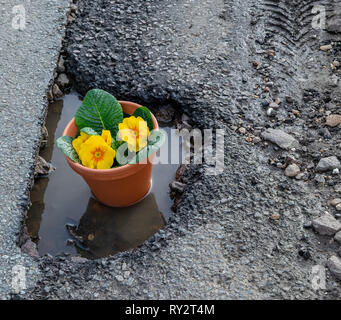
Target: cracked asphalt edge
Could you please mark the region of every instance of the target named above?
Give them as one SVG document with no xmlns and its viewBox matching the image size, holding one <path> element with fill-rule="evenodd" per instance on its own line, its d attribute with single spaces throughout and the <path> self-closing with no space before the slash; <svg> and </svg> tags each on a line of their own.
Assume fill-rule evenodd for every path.
<svg viewBox="0 0 341 320">
<path fill-rule="evenodd" d="M 172 222 L 162 231 L 167 235 L 161 249 L 155 237 L 136 252 L 120 254 L 114 257 L 86 263 L 69 263 L 65 257 L 40 259 L 40 263 L 44 276 L 38 287 L 26 297 L 59 299 L 67 297 L 73 299 L 106 298 L 196 298 L 204 296 L 210 298 L 320 298 L 339 297 L 339 286 L 331 278 L 328 282 L 329 292 L 315 293 L 310 287 L 310 273 L 313 263 L 324 262 L 330 248 L 320 247 L 314 234 L 306 234 L 301 228 L 304 219 L 315 217 L 325 208 L 311 193 L 311 188 L 300 182 L 291 183 L 281 173 L 270 169 L 267 162 L 268 158 L 260 151 L 260 147 L 253 149 L 227 127 L 231 140 L 226 149 L 229 160 L 241 159 L 242 165 L 237 161 L 231 161 L 223 175 L 216 179 L 203 179 L 200 170 L 191 170 L 185 179 L 192 184 L 185 193 L 179 211 Z M 247 13 L 250 8 L 255 8 L 255 1 L 236 1 L 228 12 L 220 14 L 225 21 L 231 13 L 235 13 L 237 34 L 241 35 L 246 24 L 238 20 L 240 13 L 245 14 L 244 20 L 249 20 Z M 244 94 L 238 90 L 242 73 L 246 80 L 254 78 L 254 73 L 227 62 L 238 71 L 233 72 L 234 82 L 225 84 L 244 101 Z M 107 85 L 110 91 L 114 83 L 98 75 L 99 68 L 94 67 L 91 73 L 83 73 L 82 85 Z M 219 123 L 218 119 L 203 118 L 205 109 L 203 104 L 186 105 L 186 89 L 178 95 L 190 112 L 200 108 L 201 114 L 194 123 Z M 232 47 L 241 48 L 241 57 L 231 53 L 237 63 L 241 58 L 246 64 L 252 62 L 247 58 L 248 50 L 242 37 L 232 38 L 229 42 Z M 313 260 L 305 261 L 297 256 L 297 246 L 308 240 L 315 254 Z M 278 224 L 262 223 L 277 202 L 285 218 Z M 214 115 L 226 116 L 226 125 L 231 125 L 226 103 L 218 100 L 219 107 L 209 111 Z M 80 52 L 88 54 L 82 44 L 75 43 L 73 49 L 75 59 Z M 256 185 L 263 193 L 262 198 L 249 185 Z M 288 196 L 298 200 L 297 208 L 290 209 L 296 202 L 288 202 Z M 214 195 L 209 202 L 203 201 L 205 193 Z M 89 61 L 81 59 L 79 66 L 88 66 Z M 155 91 L 155 97 L 164 96 L 164 92 Z M 124 87 L 120 85 L 114 89 L 124 93 Z M 249 86 L 246 81 L 245 90 L 253 92 Z M 259 107 L 255 106 L 249 112 L 258 111 Z M 241 124 L 232 116 L 234 125 Z M 219 199 L 224 193 L 229 199 Z M 193 70 L 186 70 L 192 78 Z M 261 127 L 265 124 L 261 116 L 260 121 Z M 240 114 L 238 108 L 231 113 Z M 161 231 L 156 237 L 163 239 Z M 210 2 L 200 1 L 199 6 Z M 245 113 L 242 119 L 247 122 Z M 276 192 L 277 185 L 282 188 Z M 94 57 L 100 57 L 94 51 Z M 297 225 L 298 218 L 302 223 Z M 266 174 L 268 180 L 263 181 Z M 115 14 L 123 12 L 117 10 Z"/>
<path fill-rule="evenodd" d="M 273 148 L 265 149 L 262 144 L 253 146 L 245 142 L 245 138 L 235 132 L 242 123 L 247 126 L 250 121 L 255 132 L 270 125 L 255 95 L 261 88 L 262 76 L 255 76 L 251 60 L 260 54 L 258 50 L 268 46 L 268 27 L 262 24 L 268 17 L 263 5 L 254 0 L 240 1 L 185 0 L 180 7 L 174 3 L 163 6 L 164 2 L 134 0 L 128 3 L 120 0 L 103 0 L 98 7 L 92 2 L 84 0 L 78 3 L 84 5 L 80 20 L 70 28 L 69 42 L 66 48 L 68 72 L 73 76 L 81 94 L 95 86 L 111 91 L 117 96 L 152 104 L 172 103 L 192 117 L 192 123 L 202 128 L 209 126 L 226 128 L 229 141 L 225 147 L 227 164 L 222 176 L 209 178 L 203 174 L 205 167 L 188 169 L 181 179 L 189 184 L 176 213 L 166 227 L 134 252 L 122 253 L 110 258 L 86 262 L 76 258 L 58 257 L 44 257 L 39 261 L 44 277 L 36 288 L 26 296 L 42 299 L 157 299 L 171 298 L 260 299 L 268 298 L 303 299 L 339 297 L 339 284 L 328 276 L 327 291 L 314 292 L 310 279 L 312 266 L 324 263 L 329 253 L 334 253 L 334 248 L 327 245 L 313 233 L 308 233 L 303 227 L 304 221 L 318 216 L 324 211 L 328 193 L 323 194 L 323 202 L 312 191 L 315 186 L 289 179 L 269 166 L 269 157 L 273 156 Z M 302 91 L 279 77 L 274 84 L 282 94 L 289 93 L 299 100 Z M 274 74 L 290 73 L 292 66 L 283 66 L 275 60 L 266 67 Z M 299 255 L 301 245 L 313 252 L 313 257 L 306 260 Z M 262 17 L 252 32 L 244 32 L 252 21 L 251 17 Z M 278 222 L 269 219 L 275 207 L 282 217 Z M 177 37 L 169 40 L 163 33 L 175 29 Z M 226 40 L 217 52 L 216 40 L 222 37 Z M 130 73 L 132 58 L 136 69 L 141 68 L 138 73 Z M 285 48 L 275 53 L 279 57 L 288 55 Z M 163 59 L 158 68 L 153 67 L 158 56 Z M 170 76 L 158 73 L 162 66 Z M 188 24 L 188 17 L 193 18 L 194 26 Z M 214 60 L 219 54 L 219 64 L 209 62 Z M 201 52 L 201 43 L 205 43 L 205 52 Z M 143 51 L 145 45 L 155 49 Z M 109 75 L 105 67 L 114 68 Z M 268 93 L 265 99 L 276 98 Z M 308 54 L 316 54 L 314 50 L 307 50 Z M 290 60 L 296 66 L 296 56 Z M 112 28 L 111 24 L 120 25 L 120 28 Z M 206 42 L 208 32 L 213 35 Z M 228 48 L 228 55 L 221 52 Z M 155 28 L 162 23 L 163 29 Z M 261 82 L 254 89 L 255 82 Z M 120 76 L 130 74 L 129 78 Z M 131 38 L 127 42 L 127 33 Z M 174 82 L 168 87 L 168 81 Z M 109 10 L 112 5 L 116 10 Z"/>
<path fill-rule="evenodd" d="M 26 272 L 26 277 L 21 279 L 21 288 L 30 288 L 34 286 L 39 277 L 39 270 L 37 262 L 34 258 L 21 253 L 20 249 L 17 244 L 24 218 L 24 214 L 29 202 L 29 194 L 33 173 L 35 158 L 41 134 L 41 127 L 44 120 L 47 106 L 46 92 L 53 75 L 65 31 L 66 19 L 66 14 L 70 4 L 69 0 L 32 1 L 0 0 L 0 14 L 1 18 L 0 31 L 0 134 L 2 141 L 0 145 L 0 299 L 10 299 L 16 287 L 15 285 L 21 272 Z M 21 20 L 23 28 L 15 28 Z M 16 21 L 17 14 L 22 14 L 20 19 Z"/>
</svg>

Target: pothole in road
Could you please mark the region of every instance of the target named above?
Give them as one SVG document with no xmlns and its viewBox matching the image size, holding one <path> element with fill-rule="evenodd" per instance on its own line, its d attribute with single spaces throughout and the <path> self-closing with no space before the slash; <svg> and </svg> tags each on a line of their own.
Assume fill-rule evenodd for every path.
<svg viewBox="0 0 341 320">
<path fill-rule="evenodd" d="M 32 205 L 28 212 L 26 223 L 28 234 L 36 242 L 39 254 L 43 255 L 47 254 L 56 255 L 64 253 L 74 255 L 78 255 L 90 259 L 94 259 L 109 256 L 119 252 L 136 248 L 165 226 L 167 220 L 172 213 L 171 209 L 173 202 L 170 197 L 170 191 L 169 184 L 174 181 L 179 164 L 158 164 L 153 166 L 152 187 L 150 193 L 142 202 L 127 208 L 113 208 L 105 206 L 96 200 L 88 187 L 81 177 L 74 173 L 65 160 L 63 153 L 58 150 L 55 145 L 56 139 L 61 136 L 66 125 L 74 115 L 81 102 L 77 93 L 72 92 L 60 100 L 53 102 L 49 106 L 46 124 L 49 133 L 47 146 L 39 153 L 45 160 L 51 163 L 57 169 L 47 176 L 36 179 L 31 194 Z M 164 125 L 159 123 L 160 127 L 167 132 L 169 140 L 176 135 L 171 123 Z M 162 148 L 170 148 L 170 144 L 165 144 Z"/>
</svg>

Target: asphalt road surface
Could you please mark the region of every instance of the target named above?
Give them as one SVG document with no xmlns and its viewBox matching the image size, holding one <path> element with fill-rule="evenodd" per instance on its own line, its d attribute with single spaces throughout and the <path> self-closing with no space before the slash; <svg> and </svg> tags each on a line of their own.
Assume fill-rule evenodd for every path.
<svg viewBox="0 0 341 320">
<path fill-rule="evenodd" d="M 313 28 L 313 1 L 233 0 L 126 1 L 120 0 L 78 0 L 78 18 L 67 28 L 63 52 L 68 74 L 79 92 L 83 94 L 90 88 L 98 87 L 109 91 L 121 99 L 128 99 L 156 107 L 171 105 L 189 116 L 192 127 L 225 129 L 224 155 L 225 163 L 223 172 L 217 175 L 207 175 L 208 165 L 187 166 L 181 180 L 186 186 L 176 213 L 166 227 L 136 251 L 123 253 L 110 258 L 86 262 L 73 257 L 44 257 L 34 260 L 20 253 L 16 241 L 27 200 L 27 192 L 45 104 L 44 95 L 56 61 L 63 30 L 66 1 L 53 1 L 43 4 L 36 0 L 26 30 L 12 33 L 8 24 L 1 24 L 1 81 L 5 90 L 1 103 L 1 190 L 0 224 L 1 248 L 0 290 L 6 298 L 10 292 L 8 275 L 13 265 L 19 262 L 29 267 L 28 286 L 20 295 L 28 298 L 68 299 L 291 299 L 340 299 L 340 283 L 327 267 L 328 258 L 339 255 L 340 246 L 329 236 L 322 236 L 311 229 L 311 221 L 329 211 L 336 219 L 341 218 L 328 201 L 338 197 L 340 178 L 337 172 L 318 172 L 315 167 L 322 158 L 332 156 L 341 157 L 338 128 L 325 125 L 325 117 L 337 112 L 340 105 L 339 68 L 330 66 L 340 58 L 337 1 L 324 1 L 328 23 L 323 30 Z M 320 268 L 326 280 L 326 287 L 315 290 L 312 280 L 315 267 Z M 295 163 L 302 174 L 292 179 L 284 168 Z M 295 147 L 283 148 L 283 130 L 295 141 Z M 11 5 L 5 4 L 5 21 L 10 21 Z M 332 50 L 322 51 L 320 46 L 332 43 Z M 268 128 L 282 130 L 264 134 Z"/>
</svg>

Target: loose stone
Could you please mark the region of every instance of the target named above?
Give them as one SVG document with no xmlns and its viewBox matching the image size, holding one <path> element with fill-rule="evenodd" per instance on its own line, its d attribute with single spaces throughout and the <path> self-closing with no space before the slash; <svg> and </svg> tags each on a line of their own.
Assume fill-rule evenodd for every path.
<svg viewBox="0 0 341 320">
<path fill-rule="evenodd" d="M 340 243 L 341 243 L 341 231 L 340 231 L 337 233 L 336 234 L 334 238 L 334 240 Z"/>
<path fill-rule="evenodd" d="M 38 156 L 36 162 L 34 175 L 36 176 L 34 177 L 42 176 L 46 175 L 55 170 L 55 168 L 44 159 L 40 156 Z"/>
<path fill-rule="evenodd" d="M 59 87 L 64 88 L 68 87 L 69 85 L 69 80 L 66 75 L 67 74 L 63 73 L 59 75 L 56 81 L 56 83 L 57 83 Z"/>
<path fill-rule="evenodd" d="M 332 114 L 328 116 L 327 115 L 326 121 L 326 125 L 330 127 L 334 127 L 338 126 L 341 122 L 341 115 L 336 114 Z"/>
<path fill-rule="evenodd" d="M 336 60 L 335 59 L 331 65 L 332 70 L 335 70 L 339 68 L 340 64 L 340 62 Z"/>
<path fill-rule="evenodd" d="M 323 184 L 325 183 L 325 179 L 323 175 L 319 174 L 317 174 L 314 179 L 315 182 L 319 184 Z"/>
<path fill-rule="evenodd" d="M 266 52 L 269 57 L 271 56 L 272 57 L 276 56 L 275 55 L 275 51 L 272 49 L 268 49 L 267 52 Z"/>
<path fill-rule="evenodd" d="M 336 206 L 341 203 L 341 199 L 340 198 L 336 198 L 330 201 L 329 202 L 328 204 L 335 207 Z"/>
<path fill-rule="evenodd" d="M 336 156 L 332 156 L 330 157 L 322 158 L 319 162 L 316 168 L 316 171 L 320 172 L 324 172 L 330 170 L 334 170 L 335 168 L 339 169 L 341 165 L 340 162 Z"/>
<path fill-rule="evenodd" d="M 278 214 L 274 214 L 269 217 L 271 220 L 276 220 L 274 221 L 280 220 L 281 216 Z"/>
<path fill-rule="evenodd" d="M 336 256 L 332 256 L 328 261 L 327 265 L 328 265 L 330 272 L 337 278 L 341 280 L 341 259 Z"/>
<path fill-rule="evenodd" d="M 269 107 L 274 109 L 278 109 L 279 108 L 279 104 L 275 103 L 277 102 L 273 102 L 271 103 L 270 103 Z"/>
<path fill-rule="evenodd" d="M 301 173 L 298 174 L 295 178 L 295 179 L 299 180 L 303 180 L 301 179 L 305 178 L 305 174 L 301 172 Z"/>
<path fill-rule="evenodd" d="M 279 146 L 280 148 L 288 150 L 288 149 L 295 148 L 299 146 L 299 143 L 295 138 L 283 131 L 278 129 L 274 129 L 268 128 L 270 129 L 265 130 L 261 135 L 263 139 L 267 140 Z"/>
<path fill-rule="evenodd" d="M 183 193 L 184 189 L 185 189 L 186 185 L 180 182 L 176 181 L 174 181 L 170 186 L 172 190 L 180 193 Z"/>
<path fill-rule="evenodd" d="M 267 114 L 269 117 L 274 115 L 275 113 L 273 108 L 268 108 L 267 110 Z"/>
<path fill-rule="evenodd" d="M 55 98 L 59 98 L 63 97 L 64 94 L 63 93 L 60 89 L 58 85 L 56 84 L 54 84 L 53 87 L 52 92 L 53 90 L 53 94 Z"/>
<path fill-rule="evenodd" d="M 325 213 L 324 215 L 314 220 L 313 221 L 313 226 L 314 228 L 319 234 L 324 235 L 334 236 L 337 232 L 341 230 L 341 223 L 337 220 L 330 214 L 329 213 Z"/>
<path fill-rule="evenodd" d="M 320 47 L 320 50 L 323 51 L 327 51 L 332 49 L 333 48 L 331 44 L 327 45 L 324 45 Z"/>
<path fill-rule="evenodd" d="M 300 168 L 296 164 L 292 164 L 288 166 L 285 170 L 285 175 L 289 177 L 293 177 L 297 176 L 300 172 Z"/>
<path fill-rule="evenodd" d="M 246 129 L 242 127 L 238 129 L 239 133 L 244 134 L 246 133 Z"/>
<path fill-rule="evenodd" d="M 292 109 L 292 113 L 296 116 L 298 117 L 300 115 L 300 111 L 296 109 Z"/>
</svg>

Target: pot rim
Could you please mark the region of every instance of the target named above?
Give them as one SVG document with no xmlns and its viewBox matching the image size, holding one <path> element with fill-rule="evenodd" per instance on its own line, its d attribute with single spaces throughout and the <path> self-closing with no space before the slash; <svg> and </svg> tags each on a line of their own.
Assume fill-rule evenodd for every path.
<svg viewBox="0 0 341 320">
<path fill-rule="evenodd" d="M 147 163 L 127 164 L 123 166 L 115 168 L 105 169 L 96 169 L 88 168 L 84 166 L 73 161 L 65 155 L 64 155 L 68 163 L 73 166 L 76 171 L 86 172 L 89 175 L 94 175 L 98 176 L 99 175 L 104 176 L 111 175 L 115 173 L 119 176 L 125 175 L 132 170 L 136 172 L 142 169 L 144 165 L 152 162 L 156 152 L 149 156 Z M 136 108 L 136 109 L 142 105 L 132 102 L 128 101 L 118 100 L 124 111 L 124 105 L 129 105 Z M 76 125 L 74 116 L 68 123 L 65 128 L 63 132 L 62 136 L 66 136 L 70 128 L 74 125 Z M 154 130 L 159 130 L 158 121 L 151 111 L 151 115 L 153 120 Z"/>
</svg>

